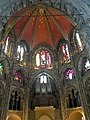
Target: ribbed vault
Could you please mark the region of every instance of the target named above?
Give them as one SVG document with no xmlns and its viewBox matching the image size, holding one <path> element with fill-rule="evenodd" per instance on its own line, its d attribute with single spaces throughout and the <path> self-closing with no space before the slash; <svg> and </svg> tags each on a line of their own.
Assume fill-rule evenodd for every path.
<svg viewBox="0 0 90 120">
<path fill-rule="evenodd" d="M 39 44 L 43 43 L 44 44 L 48 44 L 53 47 L 55 47 L 58 43 L 59 40 L 63 38 L 66 40 L 70 39 L 69 38 L 69 33 L 72 27 L 76 25 L 75 24 L 72 20 L 72 19 L 66 16 L 66 15 L 59 11 L 51 7 L 39 4 L 38 5 L 30 7 L 28 7 L 20 11 L 11 18 L 10 18 L 8 22 L 8 26 L 10 26 L 10 28 L 14 29 L 15 33 L 16 31 L 16 35 L 18 39 L 18 40 L 22 40 L 20 39 L 26 40 L 27 43 L 32 46 L 32 48 Z"/>
</svg>

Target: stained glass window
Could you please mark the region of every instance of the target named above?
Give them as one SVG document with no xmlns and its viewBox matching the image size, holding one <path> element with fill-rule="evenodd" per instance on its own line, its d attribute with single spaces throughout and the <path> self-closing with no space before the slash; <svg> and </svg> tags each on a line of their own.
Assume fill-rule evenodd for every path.
<svg viewBox="0 0 90 120">
<path fill-rule="evenodd" d="M 5 43 L 3 47 L 5 54 L 7 54 L 10 58 L 12 50 L 12 44 L 13 46 L 12 42 L 13 44 L 12 36 L 10 35 L 8 35 L 6 39 Z"/>
<path fill-rule="evenodd" d="M 74 78 L 75 78 L 75 74 L 74 70 L 68 68 L 65 73 L 66 73 L 66 80 L 70 80 Z"/>
<path fill-rule="evenodd" d="M 51 58 L 50 53 L 46 50 L 41 50 L 36 53 L 36 57 L 35 60 L 36 58 L 36 62 L 35 65 L 36 63 L 36 68 L 46 68 L 44 67 L 49 68 L 51 68 Z"/>
<path fill-rule="evenodd" d="M 3 73 L 3 66 L 1 62 L 0 64 L 0 73 L 1 77 Z"/>
<path fill-rule="evenodd" d="M 16 55 L 16 59 L 21 66 L 25 66 L 26 64 L 27 57 L 28 47 L 27 43 L 23 40 L 21 40 L 17 47 Z"/>
<path fill-rule="evenodd" d="M 68 45 L 66 44 L 64 45 L 62 45 L 63 58 L 65 62 L 70 62 L 70 56 L 68 48 Z"/>
<path fill-rule="evenodd" d="M 89 70 L 90 68 L 90 62 L 88 58 L 86 56 L 84 59 L 84 64 L 85 72 Z"/>
<path fill-rule="evenodd" d="M 22 82 L 23 81 L 23 77 L 21 73 L 20 75 L 20 71 L 19 73 L 18 71 L 14 73 L 14 78 L 12 78 L 16 81 Z"/>
<path fill-rule="evenodd" d="M 76 34 L 76 38 L 81 51 L 83 50 L 83 48 L 80 36 L 78 32 Z"/>
<path fill-rule="evenodd" d="M 6 52 L 4 53 L 7 53 L 9 41 L 9 37 L 7 37 L 5 47 L 4 51 Z"/>
<path fill-rule="evenodd" d="M 18 44 L 17 53 L 17 60 L 18 60 L 22 61 L 23 59 L 24 51 L 24 47 L 19 45 Z"/>
</svg>

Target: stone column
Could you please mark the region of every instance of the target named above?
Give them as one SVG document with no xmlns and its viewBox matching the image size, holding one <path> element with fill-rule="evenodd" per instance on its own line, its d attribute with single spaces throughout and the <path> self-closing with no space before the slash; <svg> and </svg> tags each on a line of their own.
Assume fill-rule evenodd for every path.
<svg viewBox="0 0 90 120">
<path fill-rule="evenodd" d="M 86 120 L 90 120 L 89 113 L 90 115 L 89 110 L 87 104 L 86 96 L 84 88 L 83 80 L 79 78 L 78 77 L 77 82 L 78 86 L 81 99 L 81 103 L 85 116 Z"/>
<path fill-rule="evenodd" d="M 60 103 L 59 108 L 60 116 L 60 120 L 64 120 L 64 116 L 63 112 L 64 114 L 63 103 L 63 97 L 61 91 L 62 93 L 62 89 L 63 88 L 59 87 L 59 94 L 60 94 L 59 98 L 60 96 L 59 100 L 60 98 L 59 103 Z"/>
<path fill-rule="evenodd" d="M 23 112 L 23 116 L 24 116 L 23 120 L 28 120 L 28 106 L 29 94 L 29 88 L 26 84 L 25 86 L 24 93 L 24 105 L 23 110 L 24 108 Z"/>
<path fill-rule="evenodd" d="M 2 120 L 6 120 L 6 118 L 7 112 L 9 108 L 8 109 L 9 105 L 9 101 L 10 93 L 11 79 L 9 75 L 5 76 L 8 77 L 6 79 L 6 83 L 5 87 L 3 100 L 2 105 L 1 119 Z"/>
</svg>

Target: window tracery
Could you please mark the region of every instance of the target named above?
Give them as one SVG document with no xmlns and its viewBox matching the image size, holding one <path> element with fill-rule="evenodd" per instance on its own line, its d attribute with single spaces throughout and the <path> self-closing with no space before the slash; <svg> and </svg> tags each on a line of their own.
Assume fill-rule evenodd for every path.
<svg viewBox="0 0 90 120">
<path fill-rule="evenodd" d="M 35 66 L 36 64 L 35 68 L 48 68 L 48 69 L 52 68 L 51 65 L 52 64 L 51 61 L 51 57 L 50 53 L 46 50 L 44 49 L 40 49 L 42 50 L 37 51 L 35 55 Z"/>
<path fill-rule="evenodd" d="M 45 94 L 50 92 L 51 93 L 52 92 L 51 87 L 50 81 L 51 79 L 48 75 L 42 74 L 41 76 L 37 77 L 36 84 L 36 93 L 38 93 L 38 92 L 42 94 L 45 93 Z"/>
<path fill-rule="evenodd" d="M 79 92 L 77 90 L 73 89 L 68 93 L 67 99 L 66 97 L 67 108 L 73 108 L 80 107 L 81 106 L 81 102 Z"/>
<path fill-rule="evenodd" d="M 9 106 L 9 110 L 14 110 L 21 111 L 23 106 L 23 103 L 21 93 L 18 91 L 14 90 L 14 92 L 13 90 L 10 96 Z"/>
</svg>

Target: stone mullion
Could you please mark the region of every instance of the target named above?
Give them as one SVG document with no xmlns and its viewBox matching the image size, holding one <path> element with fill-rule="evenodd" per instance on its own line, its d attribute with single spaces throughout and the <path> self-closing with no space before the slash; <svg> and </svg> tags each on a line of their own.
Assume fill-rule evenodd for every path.
<svg viewBox="0 0 90 120">
<path fill-rule="evenodd" d="M 83 81 L 82 80 L 78 80 L 79 89 L 81 98 L 82 101 L 81 101 L 83 108 L 86 120 L 90 120 L 89 115 L 89 110 L 88 109 L 86 97 L 84 89 Z"/>
<path fill-rule="evenodd" d="M 2 109 L 1 120 L 6 120 L 6 115 L 8 111 L 9 101 L 9 97 L 11 85 L 11 84 L 10 80 L 11 82 L 10 77 L 7 76 L 7 80 L 4 93 L 3 103 L 2 107 L 3 105 Z"/>
</svg>

